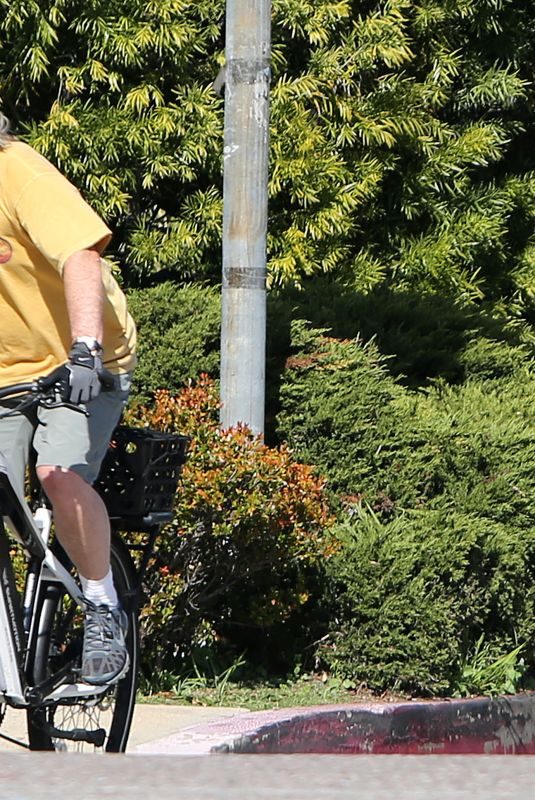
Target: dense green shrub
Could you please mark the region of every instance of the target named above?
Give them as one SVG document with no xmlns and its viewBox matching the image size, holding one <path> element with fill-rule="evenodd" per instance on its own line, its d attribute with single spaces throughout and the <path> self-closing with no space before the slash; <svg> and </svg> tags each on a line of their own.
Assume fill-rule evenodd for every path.
<svg viewBox="0 0 535 800">
<path fill-rule="evenodd" d="M 361 338 L 365 341 L 372 339 L 380 352 L 389 358 L 385 363 L 389 371 L 408 386 L 428 385 L 431 380 L 439 377 L 456 384 L 473 375 L 492 377 L 502 374 L 507 360 L 507 371 L 516 370 L 516 363 L 525 361 L 535 342 L 532 326 L 511 318 L 490 304 L 458 304 L 452 294 L 417 293 L 396 288 L 378 288 L 365 294 L 356 292 L 336 281 L 316 278 L 299 288 L 292 287 L 272 293 L 268 298 L 268 338 L 270 359 L 280 367 L 290 351 L 292 321 L 296 319 L 308 320 L 314 328 L 325 328 L 337 339 Z M 478 342 L 486 349 L 487 355 L 483 355 Z"/>
<path fill-rule="evenodd" d="M 530 480 L 529 471 L 535 453 L 531 427 L 533 382 L 528 354 L 503 342 L 471 343 L 462 352 L 474 376 L 492 370 L 506 376 L 492 380 L 469 380 L 459 386 L 434 385 L 424 391 L 411 391 L 395 380 L 386 369 L 385 360 L 372 342 L 335 339 L 297 322 L 294 326 L 295 353 L 287 361 L 281 387 L 281 411 L 279 415 L 279 436 L 287 441 L 306 462 L 316 465 L 327 479 L 330 489 L 340 496 L 357 497 L 372 505 L 386 509 L 436 507 L 452 498 L 463 502 L 469 511 L 475 493 L 483 491 L 491 498 L 487 504 L 494 506 L 504 475 L 515 475 L 514 484 L 519 486 Z M 514 377 L 508 375 L 506 365 L 521 357 Z M 518 515 L 520 500 L 512 489 L 511 500 Z M 527 501 L 523 510 L 532 519 Z"/>
<path fill-rule="evenodd" d="M 533 356 L 533 348 L 519 342 L 515 343 L 509 343 L 481 337 L 474 337 L 465 347 L 460 357 L 466 378 L 488 381 L 492 381 L 497 378 L 512 377 L 521 372 L 524 367 L 532 362 Z"/>
<path fill-rule="evenodd" d="M 321 331 L 309 330 L 305 324 L 295 323 L 293 327 L 297 352 L 288 358 L 281 388 L 281 412 L 279 416 L 279 435 L 300 453 L 305 453 L 328 479 L 332 491 L 350 493 L 357 488 L 361 492 L 367 489 L 366 476 L 373 482 L 376 469 L 375 458 L 381 454 L 381 448 L 374 457 L 378 444 L 384 445 L 396 425 L 396 415 L 391 410 L 396 399 L 402 397 L 402 390 L 388 374 L 375 345 L 358 341 L 341 341 L 327 336 Z M 384 429 L 384 436 L 379 439 L 378 426 Z"/>
<path fill-rule="evenodd" d="M 243 428 L 221 431 L 218 424 L 218 400 L 214 383 L 204 376 L 196 385 L 189 386 L 175 396 L 159 391 L 153 407 L 134 410 L 129 419 L 161 429 L 189 434 L 192 438 L 190 453 L 176 498 L 174 523 L 166 528 L 159 540 L 156 557 L 149 571 L 149 603 L 142 612 L 145 662 L 155 675 L 163 669 L 179 672 L 195 649 L 208 650 L 252 651 L 276 630 L 277 649 L 266 657 L 265 667 L 280 665 L 281 658 L 296 656 L 300 634 L 298 621 L 310 599 L 309 571 L 329 553 L 326 532 L 330 517 L 321 482 L 309 467 L 296 462 L 287 447 L 270 448 Z M 291 654 L 281 652 L 283 639 Z"/>
<path fill-rule="evenodd" d="M 535 441 L 532 418 L 535 383 L 529 354 L 524 347 L 483 339 L 467 343 L 459 355 L 471 377 L 462 384 L 450 387 L 440 382 L 423 391 L 412 391 L 391 377 L 374 343 L 334 339 L 301 323 L 294 325 L 295 353 L 288 359 L 282 381 L 279 434 L 288 440 L 300 458 L 318 466 L 339 503 L 341 524 L 334 534 L 341 548 L 328 564 L 332 620 L 329 646 L 321 653 L 331 668 L 378 689 L 398 687 L 417 692 L 444 692 L 452 687 L 461 664 L 484 632 L 489 656 L 511 650 L 517 639 L 526 646 L 524 653 L 529 669 L 535 670 L 532 627 L 535 518 Z"/>
<path fill-rule="evenodd" d="M 188 381 L 203 373 L 217 375 L 219 368 L 220 320 L 220 296 L 216 289 L 200 285 L 195 285 L 180 287 L 173 283 L 167 282 L 157 286 L 140 290 L 132 290 L 128 293 L 129 305 L 138 327 L 138 350 L 139 362 L 134 377 L 133 400 L 148 402 L 156 390 L 164 388 L 172 392 L 177 391 Z"/>
<path fill-rule="evenodd" d="M 352 520 L 338 527 L 334 533 L 341 547 L 327 563 L 328 584 L 337 615 L 328 638 L 321 647 L 320 653 L 325 662 L 335 673 L 379 691 L 397 689 L 419 694 L 449 694 L 458 685 L 463 662 L 482 632 L 490 646 L 488 656 L 490 660 L 508 652 L 519 642 L 525 645 L 523 654 L 532 669 L 535 663 L 535 632 L 533 626 L 535 607 L 535 526 L 522 530 L 478 516 L 476 508 L 472 513 L 459 513 L 453 508 L 440 511 L 408 511 L 385 525 L 372 511 L 361 510 Z"/>
</svg>

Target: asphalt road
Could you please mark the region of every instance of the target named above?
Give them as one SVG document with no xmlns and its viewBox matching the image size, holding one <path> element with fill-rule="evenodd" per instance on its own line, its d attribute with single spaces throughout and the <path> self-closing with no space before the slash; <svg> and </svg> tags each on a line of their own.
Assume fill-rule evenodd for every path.
<svg viewBox="0 0 535 800">
<path fill-rule="evenodd" d="M 535 759 L 530 756 L 320 756 L 296 755 L 277 756 L 261 755 L 160 756 L 125 755 L 105 756 L 65 755 L 42 753 L 0 753 L 0 800 L 52 800 L 75 797 L 79 800 L 103 800 L 110 798 L 135 800 L 257 800 L 395 800 L 533 800 L 535 793 Z"/>
</svg>

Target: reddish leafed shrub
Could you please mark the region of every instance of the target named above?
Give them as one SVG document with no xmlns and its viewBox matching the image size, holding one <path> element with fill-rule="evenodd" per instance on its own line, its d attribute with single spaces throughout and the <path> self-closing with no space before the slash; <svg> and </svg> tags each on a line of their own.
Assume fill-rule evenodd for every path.
<svg viewBox="0 0 535 800">
<path fill-rule="evenodd" d="M 150 598 L 143 612 L 146 662 L 154 667 L 170 669 L 179 654 L 186 657 L 197 647 L 223 641 L 233 648 L 246 648 L 260 633 L 283 625 L 287 631 L 311 597 L 308 576 L 315 566 L 329 555 L 326 531 L 331 521 L 322 481 L 311 468 L 295 461 L 289 447 L 270 448 L 244 426 L 222 431 L 218 423 L 218 397 L 215 382 L 204 376 L 174 397 L 166 391 L 157 391 L 153 406 L 134 409 L 129 415 L 128 423 L 188 434 L 192 441 L 176 497 L 174 522 L 163 531 L 149 577 Z"/>
</svg>

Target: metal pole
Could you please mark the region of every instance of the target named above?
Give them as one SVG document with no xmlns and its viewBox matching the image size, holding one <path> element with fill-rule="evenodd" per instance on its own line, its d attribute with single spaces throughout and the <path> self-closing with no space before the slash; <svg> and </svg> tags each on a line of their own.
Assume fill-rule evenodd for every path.
<svg viewBox="0 0 535 800">
<path fill-rule="evenodd" d="M 254 433 L 262 433 L 264 425 L 265 385 L 266 294 L 266 259 L 270 41 L 271 0 L 227 0 L 226 15 L 226 60 L 225 93 L 223 252 L 221 362 L 221 424 L 224 429 L 241 422 L 247 424 Z"/>
</svg>

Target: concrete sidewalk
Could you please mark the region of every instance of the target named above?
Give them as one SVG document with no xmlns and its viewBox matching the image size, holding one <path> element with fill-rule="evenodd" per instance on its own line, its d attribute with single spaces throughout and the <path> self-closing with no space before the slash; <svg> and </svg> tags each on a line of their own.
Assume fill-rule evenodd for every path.
<svg viewBox="0 0 535 800">
<path fill-rule="evenodd" d="M 244 710 L 236 708 L 202 707 L 186 705 L 137 703 L 128 744 L 128 752 L 133 753 L 146 747 L 157 747 L 152 752 L 158 752 L 157 742 L 162 741 L 166 742 L 170 738 L 179 736 L 183 730 L 240 714 Z M 24 711 L 7 708 L 5 717 L 0 729 L 0 734 L 14 740 L 19 744 L 0 738 L 0 751 L 24 751 L 20 745 L 27 746 L 26 715 Z"/>
</svg>

